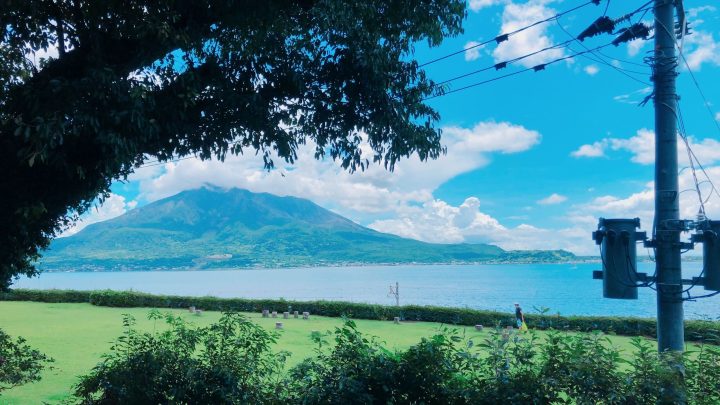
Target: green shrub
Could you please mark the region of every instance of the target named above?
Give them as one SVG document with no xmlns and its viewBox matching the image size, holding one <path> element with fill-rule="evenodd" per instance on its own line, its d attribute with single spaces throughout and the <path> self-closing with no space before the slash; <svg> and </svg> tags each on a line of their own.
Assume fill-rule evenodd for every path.
<svg viewBox="0 0 720 405">
<path fill-rule="evenodd" d="M 0 329 L 0 394 L 5 390 L 34 381 L 39 381 L 41 377 L 41 371 L 53 360 L 36 350 L 27 345 L 25 339 L 20 337 L 14 340 Z"/>
<path fill-rule="evenodd" d="M 164 318 L 168 329 L 152 333 L 141 333 L 134 329 L 134 319 L 127 315 L 124 322 L 126 330 L 113 346 L 110 353 L 88 375 L 84 376 L 75 388 L 75 396 L 78 402 L 84 404 L 249 404 L 273 403 L 280 394 L 284 353 L 273 354 L 269 348 L 276 340 L 276 335 L 270 333 L 236 313 L 225 313 L 217 323 L 205 328 L 193 328 L 179 318 L 169 315 L 162 316 L 156 311 L 152 311 L 150 318 L 156 320 Z"/>
<path fill-rule="evenodd" d="M 122 307 L 185 308 L 193 306 L 207 310 L 226 311 L 259 312 L 265 309 L 280 311 L 287 311 L 291 308 L 302 312 L 307 311 L 316 315 L 332 317 L 347 316 L 356 319 L 387 320 L 397 316 L 407 320 L 441 323 L 451 325 L 464 325 L 509 326 L 514 325 L 514 314 L 493 311 L 431 306 L 408 305 L 398 307 L 373 304 L 332 301 L 295 301 L 280 299 L 257 299 L 177 296 L 156 295 L 132 291 L 118 291 L 28 290 L 18 289 L 0 294 L 0 300 L 12 300 L 50 302 L 87 302 L 99 306 Z M 568 316 L 537 314 L 527 314 L 526 319 L 530 328 L 544 330 L 549 329 L 588 332 L 599 331 L 618 335 L 656 337 L 656 323 L 654 319 L 623 317 L 584 316 Z M 710 342 L 717 341 L 720 334 L 720 322 L 700 320 L 685 321 L 686 341 Z"/>
<path fill-rule="evenodd" d="M 333 345 L 324 345 L 321 336 L 314 336 L 318 347 L 316 354 L 291 370 L 289 374 L 288 392 L 285 402 L 303 404 L 440 404 L 457 402 L 461 393 L 459 381 L 454 378 L 459 372 L 452 360 L 453 350 L 451 341 L 446 335 L 438 335 L 420 342 L 404 352 L 391 351 L 383 347 L 379 342 L 360 333 L 353 321 L 347 320 L 342 327 L 335 328 Z"/>
<path fill-rule="evenodd" d="M 0 300 L 9 301 L 30 301 L 37 302 L 60 303 L 78 303 L 89 302 L 91 291 L 63 290 L 52 289 L 48 290 L 15 289 L 2 292 L 0 292 Z"/>
<path fill-rule="evenodd" d="M 699 350 L 691 355 L 690 360 L 686 362 L 687 381 L 688 389 L 688 397 L 691 403 L 702 404 L 720 404 L 720 346 L 701 345 Z"/>
<path fill-rule="evenodd" d="M 684 357 L 660 355 L 642 338 L 633 339 L 635 350 L 624 364 L 617 350 L 602 333 L 580 334 L 554 331 L 541 340 L 534 332 L 522 333 L 498 327 L 477 343 L 462 336 L 458 330 L 444 327 L 434 336 L 425 338 L 405 351 L 389 350 L 376 339 L 360 333 L 353 321 L 347 320 L 332 332 L 315 333 L 310 337 L 316 346 L 315 354 L 287 371 L 283 369 L 285 354 L 271 354 L 276 337 L 237 314 L 225 312 L 219 322 L 204 328 L 193 328 L 178 318 L 152 310 L 151 319 L 166 319 L 168 328 L 150 334 L 134 331 L 132 318 L 125 318 L 126 331 L 99 365 L 77 385 L 75 393 L 79 403 L 90 404 L 132 403 L 141 405 L 162 403 L 265 404 L 616 404 L 631 405 L 669 403 L 668 392 L 681 393 L 692 404 L 716 404 L 720 398 L 720 350 L 713 346 L 702 346 L 700 353 Z"/>
</svg>

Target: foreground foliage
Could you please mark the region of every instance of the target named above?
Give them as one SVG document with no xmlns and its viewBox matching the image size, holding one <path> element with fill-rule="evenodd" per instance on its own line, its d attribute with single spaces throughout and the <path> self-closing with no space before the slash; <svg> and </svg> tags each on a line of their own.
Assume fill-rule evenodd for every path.
<svg viewBox="0 0 720 405">
<path fill-rule="evenodd" d="M 31 382 L 40 380 L 40 372 L 53 360 L 26 344 L 25 338 L 20 337 L 13 339 L 0 329 L 0 394 L 5 390 Z"/>
<path fill-rule="evenodd" d="M 167 327 L 158 332 L 141 334 L 134 330 L 132 319 L 126 319 L 127 330 L 104 360 L 76 386 L 77 403 L 94 404 L 134 403 L 139 404 L 175 403 L 274 404 L 395 404 L 415 403 L 438 404 L 654 404 L 661 401 L 668 387 L 686 387 L 687 401 L 694 404 L 716 404 L 720 399 L 720 349 L 716 346 L 701 346 L 700 352 L 687 355 L 682 360 L 684 371 L 656 353 L 649 342 L 639 337 L 633 340 L 634 352 L 630 360 L 623 360 L 618 352 L 602 334 L 572 334 L 554 331 L 544 340 L 532 333 L 522 334 L 498 328 L 482 341 L 475 342 L 446 327 L 404 351 L 389 350 L 380 342 L 359 332 L 354 322 L 349 320 L 332 332 L 315 332 L 310 336 L 317 346 L 315 354 L 289 370 L 283 370 L 285 354 L 272 354 L 271 347 L 277 335 L 266 332 L 238 314 L 226 313 L 218 323 L 206 328 L 193 328 L 176 317 L 165 315 Z M 153 319 L 160 319 L 160 314 L 152 312 Z"/>
<path fill-rule="evenodd" d="M 134 318 L 126 316 L 124 322 L 126 330 L 102 361 L 91 373 L 84 377 L 76 389 L 75 395 L 84 403 L 103 404 L 153 404 L 174 403 L 185 404 L 262 403 L 265 399 L 278 397 L 285 353 L 273 354 L 270 349 L 277 337 L 237 313 L 227 313 L 216 323 L 206 328 L 192 328 L 180 318 L 151 311 L 150 318 L 156 320 L 164 319 L 169 328 L 160 332 L 150 333 L 140 333 L 134 327 Z"/>
</svg>

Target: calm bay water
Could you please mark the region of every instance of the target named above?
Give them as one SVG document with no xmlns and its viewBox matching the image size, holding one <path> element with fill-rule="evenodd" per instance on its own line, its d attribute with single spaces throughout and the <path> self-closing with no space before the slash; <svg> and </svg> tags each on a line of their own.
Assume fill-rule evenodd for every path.
<svg viewBox="0 0 720 405">
<path fill-rule="evenodd" d="M 388 297 L 389 285 L 399 282 L 401 304 L 419 304 L 497 310 L 511 312 L 514 302 L 520 302 L 527 314 L 533 312 L 533 306 L 550 308 L 551 312 L 567 315 L 605 315 L 655 317 L 655 292 L 641 287 L 637 301 L 603 299 L 601 281 L 592 279 L 592 271 L 599 268 L 599 264 L 585 263 L 581 264 L 473 265 L 375 266 L 245 270 L 81 273 L 45 273 L 36 278 L 18 280 L 13 287 L 43 289 L 93 289 L 136 290 L 150 293 L 198 296 L 209 295 L 222 297 L 281 298 L 303 300 L 323 299 L 386 304 L 394 304 L 394 298 Z M 720 318 L 720 296 L 685 303 L 686 318 Z M 684 263 L 684 278 L 699 275 L 701 263 Z M 653 274 L 654 263 L 639 263 L 639 270 Z M 700 286 L 692 290 L 697 296 L 706 293 Z"/>
</svg>

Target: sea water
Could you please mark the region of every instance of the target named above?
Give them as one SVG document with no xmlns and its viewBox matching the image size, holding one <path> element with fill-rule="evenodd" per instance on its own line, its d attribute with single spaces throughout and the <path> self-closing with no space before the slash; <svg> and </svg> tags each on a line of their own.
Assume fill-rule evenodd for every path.
<svg viewBox="0 0 720 405">
<path fill-rule="evenodd" d="M 91 290 L 95 289 L 132 290 L 158 294 L 259 298 L 282 298 L 294 300 L 336 300 L 393 305 L 396 299 L 389 294 L 389 286 L 399 282 L 400 303 L 495 310 L 511 312 L 515 302 L 519 302 L 527 314 L 547 308 L 550 314 L 654 317 L 656 313 L 656 293 L 648 288 L 639 288 L 639 300 L 614 300 L 602 298 L 602 281 L 592 279 L 592 272 L 601 265 L 593 263 L 573 264 L 428 265 L 360 266 L 277 269 L 234 269 L 206 271 L 99 272 L 87 273 L 44 273 L 33 279 L 21 278 L 14 284 L 14 288 Z M 685 302 L 685 313 L 687 319 L 718 319 L 720 315 L 720 295 L 714 297 Z M 698 262 L 684 263 L 684 278 L 700 275 L 702 263 Z M 652 274 L 655 263 L 648 262 L 638 264 L 639 270 Z M 709 293 L 697 286 L 690 294 L 699 295 Z"/>
</svg>

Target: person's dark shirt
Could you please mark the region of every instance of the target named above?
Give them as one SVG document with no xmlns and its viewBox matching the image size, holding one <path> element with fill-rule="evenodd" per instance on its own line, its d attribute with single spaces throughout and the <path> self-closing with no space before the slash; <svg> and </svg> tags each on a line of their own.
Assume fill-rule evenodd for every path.
<svg viewBox="0 0 720 405">
<path fill-rule="evenodd" d="M 521 307 L 517 306 L 515 311 L 516 317 L 516 319 L 522 319 L 522 311 Z"/>
</svg>

